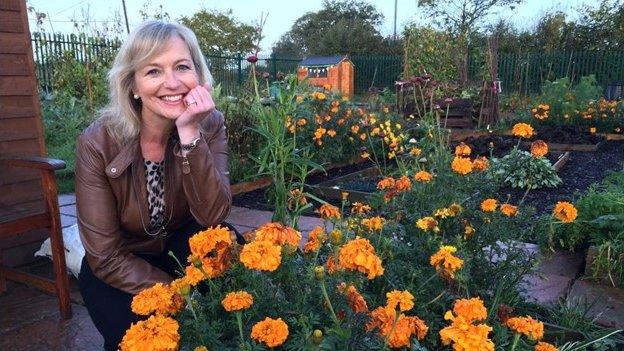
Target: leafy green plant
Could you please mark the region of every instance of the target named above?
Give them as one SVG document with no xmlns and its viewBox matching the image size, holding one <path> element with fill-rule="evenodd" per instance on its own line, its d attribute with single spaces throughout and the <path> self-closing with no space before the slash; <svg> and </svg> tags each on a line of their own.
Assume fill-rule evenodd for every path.
<svg viewBox="0 0 624 351">
<path fill-rule="evenodd" d="M 546 187 L 554 187 L 558 185 L 562 182 L 548 159 L 534 157 L 528 152 L 515 148 L 508 154 L 501 158 L 493 158 L 489 175 L 498 183 L 515 188 L 536 189 Z"/>
</svg>

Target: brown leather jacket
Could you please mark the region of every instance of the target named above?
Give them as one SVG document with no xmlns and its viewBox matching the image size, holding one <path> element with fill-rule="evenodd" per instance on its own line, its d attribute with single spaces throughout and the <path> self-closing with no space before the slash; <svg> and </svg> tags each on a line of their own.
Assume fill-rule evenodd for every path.
<svg viewBox="0 0 624 351">
<path fill-rule="evenodd" d="M 113 287 L 134 294 L 158 282 L 170 282 L 172 277 L 134 254 L 158 254 L 163 251 L 165 238 L 152 236 L 148 232 L 155 233 L 158 228 L 150 228 L 144 163 L 138 137 L 124 145 L 120 145 L 110 136 L 101 122 L 96 121 L 84 131 L 78 139 L 75 173 L 78 222 L 87 260 L 95 276 Z M 168 237 L 194 217 L 198 223 L 207 226 L 220 223 L 228 216 L 231 206 L 231 197 L 228 167 L 228 149 L 223 115 L 216 110 L 201 122 L 202 140 L 184 159 L 180 154 L 177 136 L 170 137 L 165 152 L 164 189 L 166 230 Z M 183 263 L 187 257 L 178 257 Z"/>
</svg>

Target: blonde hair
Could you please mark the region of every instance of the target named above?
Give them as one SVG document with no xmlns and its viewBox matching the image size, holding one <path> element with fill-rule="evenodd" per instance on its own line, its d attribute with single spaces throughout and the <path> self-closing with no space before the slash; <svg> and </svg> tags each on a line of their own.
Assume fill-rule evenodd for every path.
<svg viewBox="0 0 624 351">
<path fill-rule="evenodd" d="M 99 117 L 113 138 L 121 144 L 125 144 L 139 134 L 141 123 L 140 116 L 141 102 L 133 98 L 134 75 L 144 62 L 163 52 L 168 44 L 170 38 L 176 35 L 182 39 L 188 46 L 200 84 L 213 83 L 211 75 L 199 46 L 196 36 L 190 29 L 180 24 L 155 21 L 147 21 L 142 24 L 132 31 L 120 48 L 115 58 L 113 65 L 108 74 L 109 86 L 109 100 L 107 105 L 99 111 Z"/>
</svg>

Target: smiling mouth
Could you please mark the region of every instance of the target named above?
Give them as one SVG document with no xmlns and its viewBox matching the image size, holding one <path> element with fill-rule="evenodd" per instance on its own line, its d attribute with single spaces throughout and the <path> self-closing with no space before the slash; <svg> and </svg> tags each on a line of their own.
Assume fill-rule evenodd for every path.
<svg viewBox="0 0 624 351">
<path fill-rule="evenodd" d="M 171 103 L 175 103 L 181 101 L 183 96 L 182 94 L 177 94 L 179 95 L 171 95 L 161 96 L 160 99 L 166 102 Z"/>
</svg>

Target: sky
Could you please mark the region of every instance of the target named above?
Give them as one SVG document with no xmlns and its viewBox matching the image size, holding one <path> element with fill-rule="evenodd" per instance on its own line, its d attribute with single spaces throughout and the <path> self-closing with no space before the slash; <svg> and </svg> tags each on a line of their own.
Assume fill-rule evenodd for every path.
<svg viewBox="0 0 624 351">
<path fill-rule="evenodd" d="M 160 5 L 174 19 L 184 16 L 189 16 L 203 8 L 224 11 L 231 9 L 235 18 L 242 23 L 254 24 L 259 21 L 261 14 L 268 15 L 263 31 L 264 38 L 261 44 L 261 52 L 268 53 L 281 36 L 288 31 L 298 18 L 308 12 L 321 10 L 323 0 L 177 0 L 173 1 L 151 0 L 147 13 L 155 13 Z M 27 0 L 28 6 L 34 7 L 37 11 L 47 13 L 47 18 L 42 25 L 46 32 L 58 32 L 69 33 L 73 32 L 72 18 L 83 22 L 87 17 L 97 25 L 115 18 L 116 13 L 123 19 L 122 0 Z M 576 8 L 584 4 L 596 4 L 596 0 L 526 0 L 514 10 L 505 9 L 495 14 L 491 18 L 503 18 L 510 21 L 520 28 L 532 28 L 543 13 L 553 10 L 560 10 L 574 16 Z M 418 0 L 397 0 L 397 34 L 404 25 L 414 22 L 424 25 L 428 19 L 419 14 L 417 4 Z M 384 15 L 385 19 L 380 31 L 385 37 L 393 34 L 395 0 L 367 0 L 372 4 Z M 142 21 L 139 12 L 148 0 L 125 0 L 130 30 Z M 36 28 L 33 14 L 29 14 L 31 31 Z"/>
</svg>

